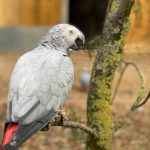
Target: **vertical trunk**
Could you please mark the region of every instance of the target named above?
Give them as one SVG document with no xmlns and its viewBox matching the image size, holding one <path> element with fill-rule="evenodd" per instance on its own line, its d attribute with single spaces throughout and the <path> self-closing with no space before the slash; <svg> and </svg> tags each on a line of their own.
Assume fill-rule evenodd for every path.
<svg viewBox="0 0 150 150">
<path fill-rule="evenodd" d="M 93 138 L 93 137 L 89 135 L 87 141 L 87 150 L 108 150 L 110 147 L 112 139 L 113 133 L 112 121 L 111 116 L 111 90 L 113 78 L 118 64 L 120 60 L 120 55 L 121 55 L 125 40 L 126 34 L 128 30 L 129 26 L 129 15 L 132 7 L 133 1 L 134 0 L 111 0 L 111 2 L 108 9 L 108 13 L 105 22 L 103 30 L 102 38 L 100 44 L 100 48 L 97 53 L 92 73 L 90 88 L 88 99 L 87 115 L 88 125 L 93 128 L 97 129 L 97 138 Z"/>
</svg>

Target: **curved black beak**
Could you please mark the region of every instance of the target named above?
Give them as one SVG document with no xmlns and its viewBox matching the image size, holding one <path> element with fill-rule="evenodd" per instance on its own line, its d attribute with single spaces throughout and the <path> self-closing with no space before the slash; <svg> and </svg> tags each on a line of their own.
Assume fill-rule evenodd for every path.
<svg viewBox="0 0 150 150">
<path fill-rule="evenodd" d="M 85 40 L 78 37 L 75 41 L 75 42 L 70 48 L 77 51 L 81 49 L 83 49 L 84 41 Z"/>
<path fill-rule="evenodd" d="M 77 48 L 80 48 L 78 49 L 83 48 L 84 43 L 83 39 L 77 38 L 75 41 L 76 46 L 77 44 Z"/>
</svg>

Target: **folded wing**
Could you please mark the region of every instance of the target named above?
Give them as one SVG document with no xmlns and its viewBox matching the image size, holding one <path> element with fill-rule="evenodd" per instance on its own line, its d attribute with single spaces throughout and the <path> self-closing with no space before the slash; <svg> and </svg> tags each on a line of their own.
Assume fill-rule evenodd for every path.
<svg viewBox="0 0 150 150">
<path fill-rule="evenodd" d="M 65 99 L 67 98 L 72 86 L 74 76 L 73 75 L 73 68 L 71 60 L 68 57 L 56 52 L 50 54 L 50 53 L 45 56 L 37 56 L 34 53 L 23 57 L 19 61 L 16 66 L 12 75 L 10 84 L 9 95 L 7 119 L 9 121 L 19 122 L 21 124 L 28 124 L 34 121 L 38 120 L 42 120 L 42 118 L 48 115 L 51 117 L 58 111 L 59 107 L 63 104 Z"/>
</svg>

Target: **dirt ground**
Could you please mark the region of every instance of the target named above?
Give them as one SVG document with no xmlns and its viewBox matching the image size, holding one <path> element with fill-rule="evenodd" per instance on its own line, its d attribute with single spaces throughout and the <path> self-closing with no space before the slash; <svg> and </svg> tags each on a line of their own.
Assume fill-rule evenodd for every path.
<svg viewBox="0 0 150 150">
<path fill-rule="evenodd" d="M 115 134 L 112 144 L 111 150 L 150 150 L 150 118 L 149 120 L 150 112 L 150 102 L 147 102 L 145 106 L 136 111 L 131 118 L 127 120 L 124 126 L 117 132 Z M 84 134 L 80 134 L 79 132 L 67 128 L 57 127 L 53 127 L 47 132 L 39 132 L 35 135 L 20 148 L 22 150 L 82 150 L 86 149 L 84 144 L 85 138 Z M 71 93 L 68 99 L 65 104 L 65 110 L 68 115 L 73 120 L 78 120 L 81 122 L 86 122 L 86 105 L 87 93 L 80 91 L 79 76 L 83 68 L 83 67 L 87 67 L 91 70 L 94 61 L 94 57 L 89 58 L 87 53 L 83 52 L 78 53 L 76 52 L 71 55 L 75 68 L 75 80 L 73 88 Z M 136 98 L 138 94 L 140 87 L 140 81 L 138 75 L 133 67 L 129 67 L 125 73 L 115 100 L 113 104 L 113 119 L 123 115 L 130 107 L 133 102 Z M 14 53 L 0 53 L 0 137 L 2 137 L 3 128 L 3 124 L 5 120 L 6 106 L 7 95 L 8 89 L 9 79 L 13 68 L 15 64 L 17 59 L 21 54 L 12 52 Z M 150 90 L 150 80 L 149 76 L 150 72 L 150 53 L 125 52 L 124 57 L 125 59 L 130 60 L 136 63 L 140 68 L 144 76 L 145 80 L 145 94 Z M 119 69 L 118 70 L 114 82 L 114 88 L 118 78 Z"/>
</svg>

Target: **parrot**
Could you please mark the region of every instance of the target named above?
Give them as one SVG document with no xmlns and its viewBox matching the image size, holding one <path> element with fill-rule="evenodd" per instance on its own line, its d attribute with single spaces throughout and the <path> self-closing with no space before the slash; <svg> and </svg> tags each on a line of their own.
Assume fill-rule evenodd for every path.
<svg viewBox="0 0 150 150">
<path fill-rule="evenodd" d="M 59 109 L 64 103 L 68 96 L 71 90 L 74 78 L 74 69 L 73 64 L 69 56 L 73 50 L 78 51 L 84 45 L 85 41 L 85 37 L 83 33 L 76 27 L 72 25 L 68 24 L 62 23 L 53 26 L 48 32 L 40 41 L 34 49 L 22 55 L 18 60 L 11 75 L 8 94 L 7 113 L 6 120 L 3 137 L 1 145 L 1 150 L 16 150 L 27 140 L 34 134 L 45 127 L 57 113 Z"/>
</svg>

